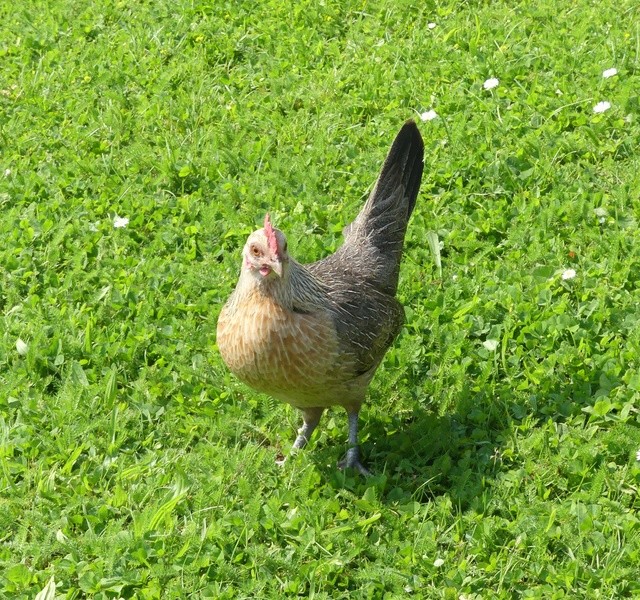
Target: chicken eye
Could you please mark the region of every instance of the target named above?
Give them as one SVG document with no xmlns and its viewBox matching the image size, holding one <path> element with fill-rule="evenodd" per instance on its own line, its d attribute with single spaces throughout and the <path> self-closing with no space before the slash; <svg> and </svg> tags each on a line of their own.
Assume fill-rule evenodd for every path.
<svg viewBox="0 0 640 600">
<path fill-rule="evenodd" d="M 252 245 L 250 249 L 251 254 L 255 257 L 257 257 L 261 255 L 261 253 L 257 246 Z"/>
</svg>

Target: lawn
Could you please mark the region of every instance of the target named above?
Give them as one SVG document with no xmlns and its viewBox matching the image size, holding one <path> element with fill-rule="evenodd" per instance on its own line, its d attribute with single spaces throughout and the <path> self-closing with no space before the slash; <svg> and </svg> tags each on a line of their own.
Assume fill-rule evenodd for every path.
<svg viewBox="0 0 640 600">
<path fill-rule="evenodd" d="M 0 4 L 0 598 L 44 599 L 428 598 L 454 600 L 640 597 L 640 309 L 640 9 L 636 0 L 435 1 L 351 0 L 310 2 L 37 0 Z M 373 381 L 361 421 L 363 454 L 374 476 L 367 478 L 335 468 L 346 447 L 346 417 L 342 409 L 329 412 L 306 450 L 279 468 L 273 459 L 290 448 L 300 417 L 294 410 L 242 385 L 227 371 L 216 348 L 216 316 L 236 283 L 244 240 L 269 211 L 274 223 L 288 234 L 290 254 L 306 263 L 336 250 L 344 227 L 357 214 L 396 132 L 407 118 L 417 119 L 425 142 L 425 174 L 407 238 L 399 291 L 408 322 Z"/>
</svg>

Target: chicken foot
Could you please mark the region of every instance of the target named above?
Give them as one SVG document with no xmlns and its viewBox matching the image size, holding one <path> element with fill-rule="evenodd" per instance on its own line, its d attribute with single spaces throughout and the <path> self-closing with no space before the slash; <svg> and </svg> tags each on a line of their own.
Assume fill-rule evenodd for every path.
<svg viewBox="0 0 640 600">
<path fill-rule="evenodd" d="M 350 468 L 354 469 L 364 476 L 370 476 L 371 472 L 360 462 L 360 448 L 357 441 L 358 433 L 358 429 L 359 409 L 351 410 L 347 409 L 348 415 L 349 439 L 349 447 L 345 456 L 338 464 L 339 469 Z"/>
<path fill-rule="evenodd" d="M 308 408 L 302 410 L 303 416 L 303 426 L 298 430 L 298 434 L 293 446 L 294 450 L 302 449 L 308 442 L 313 432 L 319 423 L 324 409 L 322 408 Z"/>
</svg>

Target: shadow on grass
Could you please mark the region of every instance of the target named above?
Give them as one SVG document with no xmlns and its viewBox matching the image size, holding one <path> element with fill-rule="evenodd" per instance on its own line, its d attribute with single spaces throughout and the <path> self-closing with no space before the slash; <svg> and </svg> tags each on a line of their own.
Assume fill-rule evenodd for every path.
<svg viewBox="0 0 640 600">
<path fill-rule="evenodd" d="M 489 483 L 503 472 L 514 470 L 514 464 L 505 465 L 501 459 L 504 448 L 514 434 L 514 429 L 526 419 L 533 419 L 533 425 L 550 420 L 560 423 L 583 412 L 584 407 L 594 404 L 596 392 L 603 380 L 603 372 L 593 371 L 586 376 L 583 371 L 559 381 L 552 374 L 538 387 L 548 390 L 544 397 L 530 396 L 525 405 L 518 403 L 507 382 L 497 385 L 501 392 L 494 396 L 495 391 L 475 393 L 463 392 L 457 407 L 441 416 L 434 410 L 418 406 L 408 413 L 385 415 L 365 407 L 361 415 L 362 450 L 365 463 L 374 475 L 366 480 L 353 473 L 344 473 L 334 466 L 344 448 L 333 445 L 321 445 L 314 448 L 314 461 L 325 478 L 337 489 L 349 489 L 357 494 L 373 484 L 380 489 L 382 499 L 395 502 L 407 499 L 424 502 L 446 494 L 460 510 L 485 506 L 491 491 Z"/>
<path fill-rule="evenodd" d="M 345 448 L 332 444 L 313 447 L 313 460 L 328 482 L 337 489 L 349 489 L 356 492 L 373 484 L 384 489 L 382 498 L 391 501 L 413 500 L 424 502 L 443 494 L 448 494 L 453 502 L 463 509 L 473 503 L 481 492 L 488 477 L 494 476 L 497 471 L 501 444 L 511 427 L 510 420 L 501 428 L 491 424 L 474 424 L 469 415 L 454 412 L 439 416 L 434 412 L 418 407 L 404 418 L 396 416 L 382 418 L 363 412 L 361 431 L 363 435 L 362 449 L 365 463 L 372 472 L 372 477 L 365 479 L 354 473 L 341 471 L 334 465 Z"/>
</svg>

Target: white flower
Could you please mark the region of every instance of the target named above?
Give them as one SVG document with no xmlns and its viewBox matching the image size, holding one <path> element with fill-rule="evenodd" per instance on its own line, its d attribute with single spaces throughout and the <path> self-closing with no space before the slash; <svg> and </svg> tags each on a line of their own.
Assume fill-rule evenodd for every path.
<svg viewBox="0 0 640 600">
<path fill-rule="evenodd" d="M 640 462 L 640 450 L 638 450 L 636 454 L 636 461 Z"/>
<path fill-rule="evenodd" d="M 485 90 L 490 90 L 496 88 L 499 84 L 499 80 L 496 78 L 489 78 L 484 82 L 483 86 Z"/>
<path fill-rule="evenodd" d="M 440 558 L 439 558 L 434 561 L 433 565 L 438 568 L 445 564 L 445 563 L 444 559 Z"/>
<path fill-rule="evenodd" d="M 430 121 L 438 117 L 438 115 L 435 110 L 431 109 L 431 110 L 421 113 L 420 117 L 423 122 Z"/>
<path fill-rule="evenodd" d="M 19 355 L 24 356 L 27 354 L 28 350 L 28 345 L 20 338 L 19 337 L 16 341 L 16 349 Z"/>
<path fill-rule="evenodd" d="M 11 171 L 8 167 L 4 172 L 4 176 L 7 177 L 9 177 L 11 175 Z"/>
<path fill-rule="evenodd" d="M 437 27 L 436 23 L 432 22 L 430 22 L 429 24 L 428 22 L 427 28 L 431 30 Z"/>
<path fill-rule="evenodd" d="M 593 112 L 596 113 L 603 113 L 607 110 L 611 108 L 611 104 L 607 101 L 601 101 L 596 104 L 593 108 Z"/>
<path fill-rule="evenodd" d="M 601 224 L 605 222 L 608 215 L 608 213 L 606 209 L 602 207 L 598 207 L 594 209 L 594 213 L 598 219 L 598 220 Z"/>
<path fill-rule="evenodd" d="M 482 344 L 487 350 L 491 352 L 495 352 L 499 344 L 499 341 L 494 339 L 487 339 Z"/>
<path fill-rule="evenodd" d="M 126 217 L 120 217 L 116 215 L 113 221 L 113 224 L 114 228 L 123 228 L 127 226 L 130 220 Z"/>
<path fill-rule="evenodd" d="M 609 68 L 611 69 L 606 69 L 602 74 L 603 78 L 609 78 L 614 76 L 618 73 L 616 68 Z"/>
<path fill-rule="evenodd" d="M 568 280 L 572 279 L 576 277 L 576 271 L 573 269 L 566 269 L 562 274 L 562 279 L 564 280 Z"/>
</svg>

